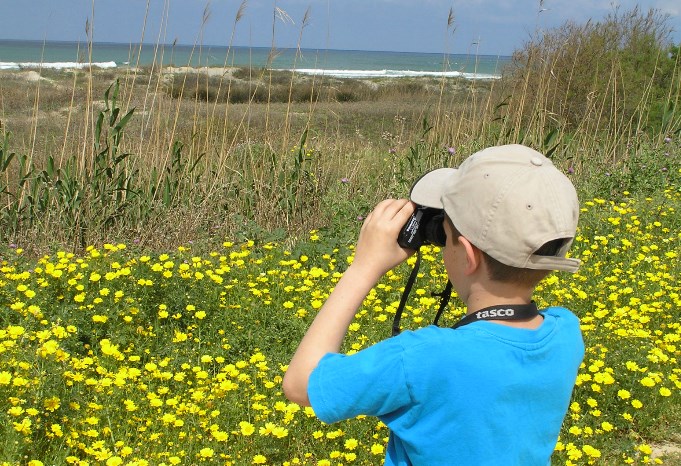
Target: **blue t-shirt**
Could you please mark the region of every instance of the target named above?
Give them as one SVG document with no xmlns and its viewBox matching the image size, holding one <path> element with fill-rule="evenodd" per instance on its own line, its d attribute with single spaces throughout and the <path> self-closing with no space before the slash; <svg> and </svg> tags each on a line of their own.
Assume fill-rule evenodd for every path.
<svg viewBox="0 0 681 466">
<path fill-rule="evenodd" d="M 537 330 L 520 329 L 483 321 L 477 322 L 455 329 L 430 326 L 414 331 L 406 331 L 352 355 L 329 353 L 323 357 L 309 379 L 308 396 L 318 418 L 327 424 L 363 414 L 377 416 L 392 430 L 384 465 L 531 466 L 548 464 L 568 407 L 577 372 L 584 355 L 584 347 L 577 317 L 565 308 L 551 307 L 543 311 L 544 321 Z"/>
</svg>

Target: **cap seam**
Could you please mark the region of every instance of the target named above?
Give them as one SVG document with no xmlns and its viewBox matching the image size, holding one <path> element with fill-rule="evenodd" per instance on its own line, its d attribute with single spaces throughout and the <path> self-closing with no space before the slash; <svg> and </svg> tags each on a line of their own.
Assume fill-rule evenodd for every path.
<svg viewBox="0 0 681 466">
<path fill-rule="evenodd" d="M 517 166 L 510 174 L 509 172 L 508 182 L 503 185 L 496 195 L 490 211 L 486 217 L 486 220 L 483 226 L 482 234 L 480 238 L 481 242 L 486 242 L 490 226 L 498 211 L 498 208 L 502 201 L 506 196 L 510 189 L 520 181 L 521 177 L 517 176 L 519 172 L 523 171 L 524 167 L 522 166 Z M 494 243 L 494 250 L 498 251 L 498 245 Z M 491 255 L 488 251 L 483 251 Z M 498 260 L 495 256 L 491 256 Z"/>
</svg>

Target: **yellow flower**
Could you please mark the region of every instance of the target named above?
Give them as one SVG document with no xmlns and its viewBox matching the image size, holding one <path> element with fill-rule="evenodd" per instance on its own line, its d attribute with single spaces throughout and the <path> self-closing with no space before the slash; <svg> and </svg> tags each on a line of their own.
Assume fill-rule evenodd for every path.
<svg viewBox="0 0 681 466">
<path fill-rule="evenodd" d="M 216 441 L 223 442 L 227 440 L 229 435 L 225 432 L 221 431 L 215 431 L 210 434 L 215 438 Z"/>
<path fill-rule="evenodd" d="M 29 418 L 25 418 L 20 422 L 14 422 L 13 425 L 15 430 L 20 433 L 27 435 L 31 434 L 32 430 L 31 431 L 32 422 Z"/>
<path fill-rule="evenodd" d="M 214 453 L 214 450 L 210 448 L 206 447 L 207 448 L 202 448 L 199 452 L 199 456 L 202 458 L 209 458 L 213 457 Z"/>
<path fill-rule="evenodd" d="M 265 464 L 267 461 L 266 457 L 262 455 L 258 454 L 253 457 L 252 464 Z"/>
<path fill-rule="evenodd" d="M 13 382 L 13 386 L 20 387 L 26 386 L 29 384 L 29 380 L 23 377 L 14 377 Z"/>
<path fill-rule="evenodd" d="M 285 428 L 277 426 L 272 431 L 272 435 L 277 438 L 283 438 L 287 436 L 289 431 Z"/>
<path fill-rule="evenodd" d="M 188 337 L 189 336 L 185 333 L 178 331 L 180 330 L 175 330 L 175 334 L 173 340 L 174 343 L 178 343 L 182 342 L 187 341 Z"/>
<path fill-rule="evenodd" d="M 249 436 L 253 434 L 255 431 L 255 427 L 250 423 L 246 421 L 241 421 L 239 424 L 241 432 L 241 434 L 245 436 Z"/>
<path fill-rule="evenodd" d="M 21 326 L 15 326 L 11 325 L 7 328 L 7 332 L 11 339 L 17 339 L 17 338 L 25 333 L 25 328 Z"/>
<path fill-rule="evenodd" d="M 630 398 L 631 395 L 629 391 L 622 389 L 623 390 L 619 390 L 617 394 L 619 398 L 624 400 Z"/>
<path fill-rule="evenodd" d="M 646 455 L 648 455 L 652 454 L 652 449 L 649 445 L 645 444 L 642 444 L 637 447 L 637 448 L 640 452 Z"/>
<path fill-rule="evenodd" d="M 57 397 L 52 397 L 45 399 L 43 403 L 46 410 L 53 412 L 60 407 L 60 399 Z"/>
<path fill-rule="evenodd" d="M 582 430 L 580 427 L 576 426 L 572 426 L 569 430 L 570 433 L 577 436 L 582 434 Z"/>
<path fill-rule="evenodd" d="M 582 451 L 575 446 L 574 444 L 570 443 L 569 443 L 566 448 L 567 448 L 567 453 L 570 460 L 574 460 L 575 461 L 580 459 L 583 455 Z"/>
<path fill-rule="evenodd" d="M 643 386 L 650 387 L 656 386 L 655 385 L 656 383 L 655 382 L 651 377 L 644 377 L 640 382 Z"/>
<path fill-rule="evenodd" d="M 379 455 L 383 454 L 384 450 L 384 446 L 380 444 L 374 443 L 371 447 L 371 453 L 375 455 Z"/>
<path fill-rule="evenodd" d="M 7 371 L 0 371 L 0 385 L 9 385 L 12 378 L 12 375 Z"/>
<path fill-rule="evenodd" d="M 62 437 L 63 436 L 63 432 L 61 426 L 57 424 L 52 424 L 50 427 L 50 429 L 51 433 L 58 437 Z"/>
<path fill-rule="evenodd" d="M 352 438 L 348 439 L 347 439 L 344 444 L 345 448 L 349 450 L 353 450 L 357 448 L 358 444 L 358 442 L 356 439 Z"/>
<path fill-rule="evenodd" d="M 264 426 L 259 428 L 259 434 L 262 436 L 267 436 L 271 434 L 276 427 L 272 422 L 267 422 Z"/>
<path fill-rule="evenodd" d="M 597 449 L 587 444 L 582 447 L 582 449 L 586 455 L 590 457 L 591 458 L 600 458 L 601 456 L 601 452 Z"/>
</svg>

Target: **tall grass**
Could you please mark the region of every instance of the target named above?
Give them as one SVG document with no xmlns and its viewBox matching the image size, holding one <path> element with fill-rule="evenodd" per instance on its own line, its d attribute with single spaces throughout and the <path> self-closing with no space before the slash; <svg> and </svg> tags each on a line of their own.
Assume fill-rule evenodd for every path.
<svg viewBox="0 0 681 466">
<path fill-rule="evenodd" d="M 61 73 L 39 70 L 41 80 L 27 83 L 16 72 L 0 82 L 0 116 L 2 120 L 0 207 L 2 241 L 29 243 L 38 252 L 59 243 L 75 250 L 115 237 L 156 246 L 228 236 L 296 238 L 311 228 L 348 229 L 380 198 L 406 195 L 410 183 L 423 171 L 436 166 L 457 164 L 464 156 L 487 145 L 519 142 L 541 149 L 572 174 L 579 189 L 590 194 L 658 189 L 678 174 L 678 148 L 675 144 L 681 127 L 678 49 L 667 48 L 664 17 L 635 10 L 623 14 L 616 12 L 602 24 L 567 25 L 532 39 L 514 55 L 512 66 L 499 81 L 469 81 L 452 79 L 346 80 L 253 68 L 233 69 L 228 52 L 222 70 L 202 67 L 200 36 L 194 50 L 200 66 L 180 72 L 165 62 L 162 49 L 152 66 L 101 72 L 90 68 L 84 72 Z M 274 12 L 271 56 L 276 56 L 276 22 L 293 20 L 278 8 Z M 233 32 L 247 7 L 243 2 L 233 22 Z M 455 31 L 454 14 L 449 12 L 447 33 Z M 308 11 L 300 22 L 300 41 L 309 18 Z M 131 63 L 140 55 L 131 48 Z M 204 23 L 209 20 L 210 10 L 204 11 Z"/>
<path fill-rule="evenodd" d="M 593 154 L 597 152 L 596 160 L 582 159 L 577 162 L 613 164 L 626 159 L 633 152 L 627 149 L 651 141 L 658 141 L 679 129 L 679 55 L 668 55 L 674 50 L 664 46 L 670 33 L 662 16 L 654 10 L 644 13 L 635 8 L 627 12 L 615 11 L 602 22 L 589 22 L 582 25 L 568 23 L 529 42 L 514 55 L 515 68 L 509 72 L 511 86 L 503 91 L 508 97 L 507 117 L 512 134 L 518 139 L 533 138 L 545 138 L 555 133 L 556 137 L 551 141 L 574 150 L 584 149 Z"/>
<path fill-rule="evenodd" d="M 281 375 L 297 341 L 349 258 L 360 220 L 380 198 L 405 195 L 414 179 L 430 167 L 456 164 L 471 152 L 492 144 L 522 142 L 544 151 L 572 178 L 585 202 L 574 254 L 585 262 L 580 273 L 568 278 L 551 277 L 539 287 L 538 300 L 571 306 L 581 317 L 588 349 L 554 459 L 565 464 L 651 464 L 665 441 L 679 446 L 679 396 L 678 241 L 681 158 L 680 67 L 678 47 L 667 47 L 663 17 L 632 11 L 597 24 L 569 25 L 533 38 L 514 55 L 513 65 L 498 82 L 448 79 L 344 80 L 252 68 L 233 69 L 228 53 L 222 69 L 178 70 L 160 46 L 155 63 L 113 71 L 38 71 L 41 80 L 27 82 L 28 72 L 2 73 L 0 83 L 0 241 L 15 248 L 0 247 L 5 308 L 0 315 L 0 395 L 3 442 L 0 461 L 129 464 L 214 462 L 218 457 L 227 464 L 330 464 L 342 458 L 355 464 L 375 464 L 382 456 L 386 427 L 368 418 L 331 426 L 320 425 L 309 411 L 284 402 L 280 389 Z M 359 315 L 345 348 L 356 350 L 385 337 L 402 268 Z M 409 310 L 404 322 L 421 327 L 434 300 L 423 295 Z M 420 287 L 439 289 L 442 276 L 435 261 Z M 244 14 L 245 1 L 233 21 L 234 30 Z M 447 34 L 455 30 L 454 15 L 449 13 Z M 198 37 L 195 54 L 201 64 L 202 48 Z M 130 63 L 137 63 L 139 52 L 132 48 Z M 664 464 L 680 464 L 676 454 Z M 464 309 L 454 306 L 451 321 Z"/>
</svg>

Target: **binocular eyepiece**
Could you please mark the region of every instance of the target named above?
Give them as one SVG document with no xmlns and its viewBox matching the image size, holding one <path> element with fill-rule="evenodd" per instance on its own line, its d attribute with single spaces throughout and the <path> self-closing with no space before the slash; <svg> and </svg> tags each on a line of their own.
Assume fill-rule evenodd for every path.
<svg viewBox="0 0 681 466">
<path fill-rule="evenodd" d="M 445 214 L 443 209 L 432 208 L 418 205 L 415 211 L 403 227 L 398 237 L 398 243 L 401 247 L 416 250 L 421 246 L 430 244 L 438 246 L 444 246 L 446 242 L 446 236 L 443 224 Z"/>
</svg>

